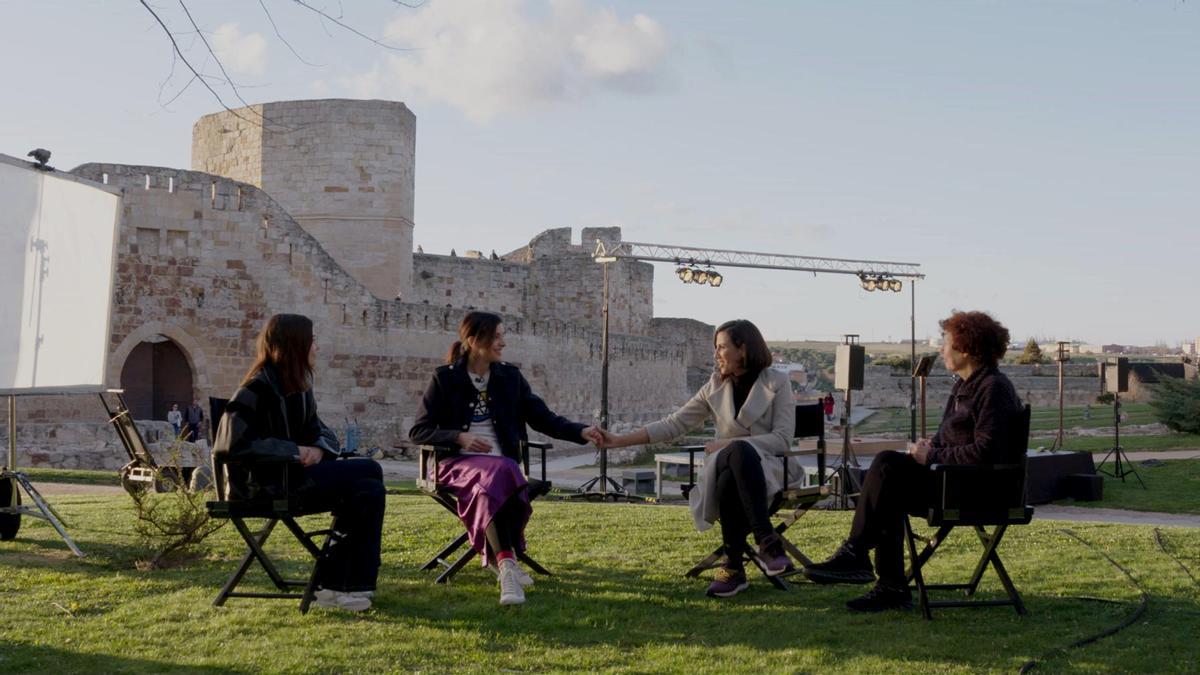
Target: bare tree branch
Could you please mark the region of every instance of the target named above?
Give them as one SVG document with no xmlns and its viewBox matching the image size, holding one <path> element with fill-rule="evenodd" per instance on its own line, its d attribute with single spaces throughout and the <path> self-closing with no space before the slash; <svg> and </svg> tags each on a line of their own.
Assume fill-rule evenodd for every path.
<svg viewBox="0 0 1200 675">
<path fill-rule="evenodd" d="M 221 60 L 215 53 L 210 44 L 197 24 L 191 14 L 184 0 L 179 0 L 179 4 L 187 18 L 224 77 L 227 85 L 239 101 L 247 108 L 251 109 L 260 119 L 265 120 L 261 113 L 251 108 L 249 103 L 242 96 L 237 85 L 226 70 Z"/>
<path fill-rule="evenodd" d="M 140 4 L 147 10 L 161 27 L 171 43 L 175 53 L 184 64 L 218 102 L 224 110 L 228 111 L 236 117 L 250 124 L 256 124 L 256 122 L 244 116 L 227 104 L 220 94 L 215 90 L 182 52 L 174 35 L 155 10 L 144 0 L 139 0 Z"/>
<path fill-rule="evenodd" d="M 357 29 L 332 16 L 323 10 L 315 7 L 303 0 L 292 0 L 297 4 L 315 13 L 345 30 L 380 47 L 394 51 L 417 51 L 413 49 L 397 47 L 392 45 L 387 44 L 375 38 L 368 36 Z M 405 4 L 394 0 L 392 0 L 398 4 Z"/>
<path fill-rule="evenodd" d="M 323 67 L 319 64 L 315 64 L 310 62 L 305 59 L 295 50 L 291 44 L 281 33 L 265 3 L 264 0 L 258 0 L 260 6 L 267 17 L 278 39 L 286 45 L 291 52 L 298 60 L 307 65 L 313 67 Z"/>
</svg>

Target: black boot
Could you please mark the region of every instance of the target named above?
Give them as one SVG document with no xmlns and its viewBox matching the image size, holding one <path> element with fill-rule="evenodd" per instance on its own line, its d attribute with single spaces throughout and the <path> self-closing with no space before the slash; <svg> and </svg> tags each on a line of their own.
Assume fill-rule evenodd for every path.
<svg viewBox="0 0 1200 675">
<path fill-rule="evenodd" d="M 853 544 L 846 542 L 828 560 L 805 567 L 803 572 L 811 581 L 821 584 L 832 584 L 836 583 L 859 584 L 869 583 L 876 580 L 869 561 L 865 553 L 857 551 Z"/>
</svg>

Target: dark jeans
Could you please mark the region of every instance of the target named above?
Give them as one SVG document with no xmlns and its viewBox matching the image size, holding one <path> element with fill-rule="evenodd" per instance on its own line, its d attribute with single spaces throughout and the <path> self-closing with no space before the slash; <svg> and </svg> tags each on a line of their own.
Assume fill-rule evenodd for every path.
<svg viewBox="0 0 1200 675">
<path fill-rule="evenodd" d="M 363 591 L 375 589 L 380 564 L 381 534 L 385 505 L 385 492 L 380 464 L 367 459 L 327 460 L 304 469 L 304 475 L 311 483 L 304 486 L 304 500 L 308 505 L 331 509 L 336 519 L 337 531 L 344 537 L 331 547 L 330 556 L 323 563 L 318 582 L 322 588 L 341 591 Z"/>
<path fill-rule="evenodd" d="M 733 441 L 718 454 L 715 465 L 716 479 L 716 496 L 718 503 L 723 545 L 730 565 L 736 567 L 742 565 L 741 554 L 745 547 L 747 534 L 754 533 L 756 541 L 760 541 L 774 532 L 768 514 L 765 478 L 759 455 L 752 445 L 744 441 Z"/>
<path fill-rule="evenodd" d="M 848 540 L 859 552 L 875 548 L 875 568 L 880 581 L 889 586 L 900 588 L 905 585 L 903 546 L 905 514 L 924 515 L 928 509 L 931 479 L 930 471 L 904 452 L 884 451 L 875 456 L 862 487 Z"/>
</svg>

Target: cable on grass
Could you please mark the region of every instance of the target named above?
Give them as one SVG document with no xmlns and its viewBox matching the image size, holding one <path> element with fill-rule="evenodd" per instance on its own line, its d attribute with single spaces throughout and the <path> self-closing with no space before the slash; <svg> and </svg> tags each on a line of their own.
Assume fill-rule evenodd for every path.
<svg viewBox="0 0 1200 675">
<path fill-rule="evenodd" d="M 1188 567 L 1173 554 L 1167 551 L 1161 535 L 1161 531 L 1157 526 L 1154 530 L 1154 536 L 1156 544 L 1160 551 L 1172 559 L 1184 572 L 1192 581 L 1194 585 L 1200 586 L 1200 583 L 1192 573 Z"/>
<path fill-rule="evenodd" d="M 1066 646 L 1053 649 L 1024 663 L 1018 671 L 1021 674 L 1027 673 L 1037 667 L 1038 663 L 1044 661 L 1053 656 L 1064 654 L 1068 651 L 1088 645 L 1115 634 L 1134 623 L 1145 614 L 1149 604 L 1149 595 L 1139 582 L 1135 579 L 1130 571 L 1094 545 L 1084 540 L 1071 530 L 1067 529 L 1059 529 L 1058 531 L 1074 539 L 1104 558 L 1112 565 L 1122 572 L 1139 591 L 1141 596 L 1138 607 L 1128 616 L 1117 624 L 1094 634 L 1085 637 Z"/>
</svg>

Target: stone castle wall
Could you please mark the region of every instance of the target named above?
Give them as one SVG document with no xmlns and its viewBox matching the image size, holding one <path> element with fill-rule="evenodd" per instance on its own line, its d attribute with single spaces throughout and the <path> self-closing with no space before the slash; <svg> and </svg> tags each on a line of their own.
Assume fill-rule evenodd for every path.
<svg viewBox="0 0 1200 675">
<path fill-rule="evenodd" d="M 453 339 L 463 308 L 378 298 L 344 268 L 272 198 L 254 186 L 194 171 L 91 163 L 74 172 L 123 189 L 123 216 L 118 246 L 108 383 L 119 388 L 122 367 L 135 345 L 160 335 L 175 341 L 189 361 L 197 400 L 231 394 L 250 364 L 257 332 L 267 317 L 278 312 L 302 312 L 314 320 L 319 352 L 315 387 L 323 418 L 337 429 L 350 417 L 362 425 L 364 444 L 388 447 L 405 437 L 425 385 Z M 503 313 L 509 333 L 507 359 L 520 366 L 535 390 L 560 414 L 589 423 L 599 407 L 600 323 L 527 316 L 499 309 L 514 295 L 489 299 L 478 307 Z M 21 441 L 18 464 L 113 469 L 126 460 L 95 396 L 24 397 L 20 403 Z M 691 393 L 686 374 L 689 353 L 684 340 L 671 341 L 636 335 L 612 336 L 610 407 L 615 421 L 646 422 L 672 410 Z M 473 262 L 475 270 L 499 266 L 499 278 L 519 279 L 518 263 Z M 449 270 L 453 263 L 438 259 L 431 267 Z M 58 442 L 70 435 L 78 444 Z M 586 259 L 585 270 L 600 267 Z"/>
<path fill-rule="evenodd" d="M 415 172 L 416 117 L 402 102 L 334 99 L 267 103 L 204 116 L 193 126 L 192 169 L 241 181 L 263 189 L 309 232 L 342 267 L 380 298 L 406 297 L 411 292 Z"/>
</svg>

